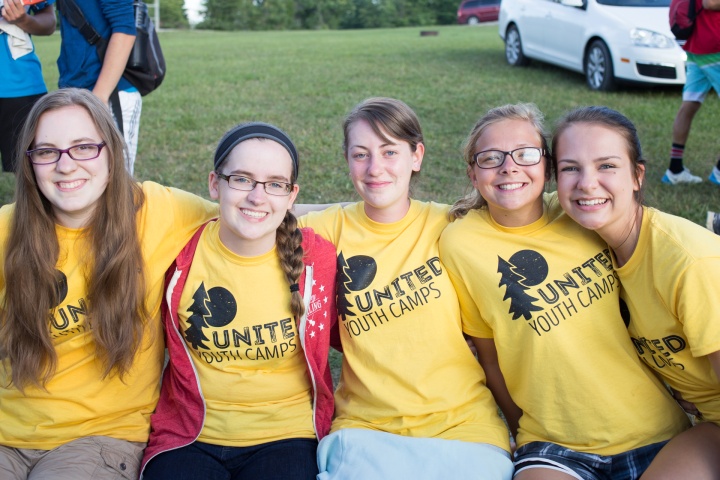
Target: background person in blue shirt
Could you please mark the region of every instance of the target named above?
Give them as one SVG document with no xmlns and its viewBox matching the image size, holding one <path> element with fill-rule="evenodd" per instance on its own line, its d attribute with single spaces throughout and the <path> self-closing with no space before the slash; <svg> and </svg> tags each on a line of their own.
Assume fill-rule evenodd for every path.
<svg viewBox="0 0 720 480">
<path fill-rule="evenodd" d="M 117 86 L 123 121 L 121 127 L 127 147 L 127 152 L 125 157 L 127 170 L 132 174 L 136 155 L 142 101 L 140 93 L 122 76 L 135 40 L 136 31 L 133 6 L 133 0 L 74 0 L 85 17 L 98 34 L 109 41 L 103 61 L 98 57 L 96 46 L 90 45 L 80 31 L 74 27 L 70 23 L 62 14 L 62 4 L 59 5 L 62 37 L 60 54 L 57 63 L 59 71 L 59 88 L 73 87 L 88 89 L 107 104 L 113 91 Z"/>
<path fill-rule="evenodd" d="M 14 171 L 15 159 L 15 140 L 24 121 L 31 108 L 38 99 L 47 92 L 42 73 L 40 61 L 35 53 L 32 41 L 28 35 L 50 35 L 55 31 L 56 19 L 53 7 L 54 0 L 43 1 L 29 7 L 23 5 L 22 0 L 3 0 L 0 21 L 0 153 L 3 171 L 10 172 Z"/>
</svg>

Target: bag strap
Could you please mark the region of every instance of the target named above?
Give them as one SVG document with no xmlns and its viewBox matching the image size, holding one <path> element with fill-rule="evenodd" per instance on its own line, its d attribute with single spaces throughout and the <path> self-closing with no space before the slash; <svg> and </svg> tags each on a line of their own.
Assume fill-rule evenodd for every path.
<svg viewBox="0 0 720 480">
<path fill-rule="evenodd" d="M 83 36 L 90 45 L 95 45 L 102 40 L 102 37 L 87 20 L 81 10 L 77 5 L 74 0 L 57 0 L 57 7 L 61 14 L 63 14 L 68 21 L 74 28 L 78 29 Z"/>
<path fill-rule="evenodd" d="M 118 129 L 121 135 L 124 136 L 123 118 L 121 105 L 117 85 L 109 97 L 109 103 L 113 114 L 115 118 Z"/>
<path fill-rule="evenodd" d="M 103 38 L 87 20 L 75 1 L 76 0 L 57 0 L 56 4 L 60 12 L 74 28 L 78 29 L 89 44 L 93 46 L 104 40 Z M 117 126 L 122 136 L 124 136 L 124 132 L 122 111 L 117 86 L 111 94 L 109 98 L 109 103 L 114 116 L 115 116 Z"/>
</svg>

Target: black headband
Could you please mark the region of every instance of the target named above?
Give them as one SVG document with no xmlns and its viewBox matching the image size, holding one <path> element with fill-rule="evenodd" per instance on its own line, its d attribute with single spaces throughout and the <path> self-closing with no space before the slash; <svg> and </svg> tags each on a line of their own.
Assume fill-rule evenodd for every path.
<svg viewBox="0 0 720 480">
<path fill-rule="evenodd" d="M 265 138 L 270 139 L 280 144 L 287 150 L 291 157 L 293 164 L 293 177 L 296 182 L 299 171 L 299 163 L 297 151 L 293 143 L 287 135 L 280 129 L 272 125 L 261 122 L 250 122 L 235 126 L 225 134 L 219 143 L 214 156 L 214 167 L 216 171 L 219 168 L 234 147 L 243 141 L 254 138 Z"/>
</svg>

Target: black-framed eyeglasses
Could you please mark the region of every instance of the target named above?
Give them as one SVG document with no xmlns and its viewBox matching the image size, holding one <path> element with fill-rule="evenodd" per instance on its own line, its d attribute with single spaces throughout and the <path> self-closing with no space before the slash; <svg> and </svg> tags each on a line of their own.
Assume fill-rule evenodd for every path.
<svg viewBox="0 0 720 480">
<path fill-rule="evenodd" d="M 26 154 L 32 163 L 36 165 L 45 165 L 55 163 L 59 161 L 63 153 L 67 154 L 72 159 L 78 161 L 92 160 L 99 156 L 102 148 L 106 146 L 105 141 L 97 144 L 90 143 L 74 145 L 66 149 L 61 149 L 48 147 L 44 147 L 26 151 Z"/>
<path fill-rule="evenodd" d="M 227 181 L 230 188 L 241 191 L 250 191 L 254 190 L 257 184 L 262 184 L 266 194 L 278 196 L 288 196 L 292 190 L 293 184 L 277 181 L 267 181 L 265 182 L 257 181 L 249 177 L 240 175 L 225 175 L 216 171 L 216 173 L 219 178 Z"/>
<path fill-rule="evenodd" d="M 529 166 L 538 164 L 542 158 L 546 153 L 544 149 L 535 147 L 522 147 L 511 151 L 491 150 L 482 151 L 474 154 L 473 159 L 477 166 L 482 169 L 490 169 L 499 167 L 504 164 L 507 155 L 509 155 L 516 164 L 522 166 Z"/>
</svg>

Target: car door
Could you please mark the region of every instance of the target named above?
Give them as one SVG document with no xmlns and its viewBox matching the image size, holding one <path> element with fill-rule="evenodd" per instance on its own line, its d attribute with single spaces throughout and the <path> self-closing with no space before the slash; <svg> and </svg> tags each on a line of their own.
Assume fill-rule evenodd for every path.
<svg viewBox="0 0 720 480">
<path fill-rule="evenodd" d="M 586 11 L 577 7 L 567 6 L 561 3 L 562 0 L 530 0 L 534 7 L 526 8 L 524 19 L 525 27 L 521 31 L 524 51 L 529 56 L 577 70 L 582 70 L 582 59 L 579 63 L 572 58 L 578 54 L 581 60 L 584 41 L 583 36 L 585 31 L 584 22 L 587 18 Z"/>
<path fill-rule="evenodd" d="M 499 10 L 500 2 L 499 0 L 481 0 L 481 7 L 479 11 L 480 20 L 483 22 L 494 21 L 498 19 L 498 14 Z"/>
<path fill-rule="evenodd" d="M 551 62 L 581 72 L 583 68 L 583 53 L 586 40 L 585 36 L 590 18 L 587 8 L 587 2 L 596 0 L 584 0 L 585 8 L 576 7 L 564 4 L 561 0 L 557 0 L 552 2 L 546 16 L 545 28 L 547 28 L 546 45 Z"/>
<path fill-rule="evenodd" d="M 543 60 L 547 60 L 550 52 L 546 45 L 549 30 L 547 24 L 548 18 L 551 18 L 551 8 L 553 8 L 555 0 L 519 0 L 518 26 L 523 46 L 523 50 L 526 55 Z"/>
</svg>

